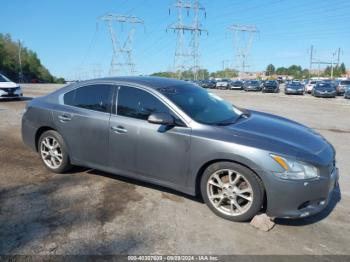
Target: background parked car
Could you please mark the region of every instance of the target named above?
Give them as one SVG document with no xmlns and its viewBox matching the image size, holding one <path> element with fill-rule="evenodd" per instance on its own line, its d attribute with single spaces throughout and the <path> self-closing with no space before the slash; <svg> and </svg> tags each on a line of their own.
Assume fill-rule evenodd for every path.
<svg viewBox="0 0 350 262">
<path fill-rule="evenodd" d="M 237 80 L 235 81 L 231 81 L 230 84 L 230 89 L 237 90 L 243 90 L 244 83 L 241 81 Z"/>
<path fill-rule="evenodd" d="M 224 79 L 217 81 L 216 86 L 217 89 L 229 89 L 229 84 L 230 80 L 228 79 Z"/>
<path fill-rule="evenodd" d="M 6 77 L 4 75 L 0 74 L 0 99 L 17 99 L 22 97 L 23 95 L 23 93 L 20 86 Z"/>
<path fill-rule="evenodd" d="M 350 85 L 350 80 L 341 80 L 337 82 L 336 85 L 336 89 L 337 95 L 344 95 L 345 91 L 345 88 Z"/>
<path fill-rule="evenodd" d="M 260 81 L 256 80 L 249 80 L 244 83 L 244 90 L 247 91 L 261 91 L 262 89 L 262 87 Z"/>
<path fill-rule="evenodd" d="M 348 85 L 345 89 L 344 98 L 350 99 L 350 85 Z"/>
<path fill-rule="evenodd" d="M 320 82 L 321 81 L 310 80 L 305 86 L 305 92 L 311 94 L 313 89 L 316 84 Z"/>
<path fill-rule="evenodd" d="M 201 86 L 204 88 L 214 89 L 216 86 L 216 81 L 214 80 L 204 80 L 201 82 Z"/>
<path fill-rule="evenodd" d="M 280 91 L 279 87 L 279 83 L 277 81 L 273 80 L 268 80 L 270 81 L 266 81 L 263 86 L 262 91 L 262 92 L 266 93 L 264 92 L 278 93 Z"/>
<path fill-rule="evenodd" d="M 329 83 L 321 82 L 323 83 L 319 83 L 313 88 L 312 95 L 316 97 L 328 97 L 335 98 L 336 96 L 336 90 L 334 86 L 331 83 L 327 82 Z"/>
<path fill-rule="evenodd" d="M 304 95 L 304 88 L 305 88 L 303 84 L 300 82 L 292 82 L 287 85 L 286 84 L 285 91 L 284 89 L 285 94 L 295 94 Z"/>
</svg>

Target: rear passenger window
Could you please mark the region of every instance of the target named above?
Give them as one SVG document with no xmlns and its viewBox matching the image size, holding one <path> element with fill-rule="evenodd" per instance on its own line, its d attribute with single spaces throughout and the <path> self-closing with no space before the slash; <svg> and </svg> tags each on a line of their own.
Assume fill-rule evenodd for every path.
<svg viewBox="0 0 350 262">
<path fill-rule="evenodd" d="M 99 85 L 93 85 L 85 86 L 81 87 L 69 92 L 64 95 L 64 104 L 101 112 L 110 112 L 112 99 L 112 86 L 108 85 L 101 84 Z"/>
<path fill-rule="evenodd" d="M 117 110 L 117 114 L 122 116 L 135 118 L 145 120 L 147 120 L 150 115 L 155 112 L 160 113 L 160 112 L 165 113 L 170 113 L 170 110 L 160 101 L 155 97 L 149 93 L 145 91 L 135 88 L 122 86 L 119 91 L 118 94 Z"/>
</svg>

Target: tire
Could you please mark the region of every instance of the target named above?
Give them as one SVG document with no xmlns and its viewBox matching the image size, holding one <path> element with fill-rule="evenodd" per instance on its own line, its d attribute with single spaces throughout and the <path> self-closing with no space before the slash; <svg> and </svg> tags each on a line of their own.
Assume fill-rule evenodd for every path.
<svg viewBox="0 0 350 262">
<path fill-rule="evenodd" d="M 230 162 L 219 162 L 211 165 L 204 171 L 201 180 L 200 188 L 203 199 L 209 208 L 218 216 L 231 221 L 240 222 L 247 221 L 253 218 L 262 208 L 264 197 L 264 187 L 262 182 L 258 176 L 249 169 L 239 164 Z M 224 187 L 220 188 L 220 183 L 216 178 L 218 175 Z M 237 203 L 241 207 L 237 209 Z M 237 195 L 239 194 L 244 196 L 244 198 Z M 234 185 L 236 178 L 238 182 Z M 221 198 L 214 197 L 219 195 Z M 232 188 L 227 188 L 231 185 Z"/>
<path fill-rule="evenodd" d="M 68 150 L 63 138 L 59 133 L 53 130 L 50 130 L 43 133 L 40 137 L 38 143 L 38 152 L 43 163 L 48 170 L 55 173 L 63 173 L 69 170 L 72 166 L 70 162 Z M 49 149 L 48 145 L 55 147 L 55 150 Z M 56 143 L 52 141 L 58 142 Z"/>
</svg>

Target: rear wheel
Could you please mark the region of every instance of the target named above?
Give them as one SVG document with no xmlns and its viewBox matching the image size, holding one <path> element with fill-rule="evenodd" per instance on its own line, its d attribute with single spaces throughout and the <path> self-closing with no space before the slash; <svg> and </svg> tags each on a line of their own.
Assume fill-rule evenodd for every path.
<svg viewBox="0 0 350 262">
<path fill-rule="evenodd" d="M 257 175 L 247 168 L 239 164 L 228 162 L 220 162 L 212 165 L 207 168 L 204 173 L 201 180 L 201 190 L 202 196 L 207 205 L 214 213 L 223 218 L 234 221 L 246 221 L 250 219 L 260 211 L 263 203 L 264 189 L 262 182 L 257 176 Z"/>
<path fill-rule="evenodd" d="M 43 133 L 40 137 L 38 144 L 38 150 L 42 160 L 46 168 L 53 172 L 58 173 L 63 173 L 69 170 L 72 166 L 70 163 L 67 147 L 61 135 L 57 132 L 53 130 L 50 130 Z"/>
</svg>

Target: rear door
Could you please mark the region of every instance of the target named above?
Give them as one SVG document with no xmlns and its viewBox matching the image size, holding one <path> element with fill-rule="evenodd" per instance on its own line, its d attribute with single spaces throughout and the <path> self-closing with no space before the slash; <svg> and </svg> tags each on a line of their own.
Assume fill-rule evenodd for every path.
<svg viewBox="0 0 350 262">
<path fill-rule="evenodd" d="M 109 119 L 110 120 L 113 90 L 113 86 L 108 84 L 93 84 L 82 86 L 63 95 L 63 104 L 65 105 L 54 111 L 53 117 L 58 131 L 64 138 L 69 148 L 70 155 L 73 161 L 86 164 L 88 166 L 103 166 L 107 164 L 108 160 Z"/>
<path fill-rule="evenodd" d="M 153 94 L 146 90 L 134 87 L 126 86 L 121 86 L 118 91 L 117 100 L 117 114 L 111 116 L 110 151 L 110 163 L 117 169 L 121 168 L 134 173 L 148 178 L 160 180 L 168 184 L 185 185 L 186 181 L 190 154 L 190 143 L 191 129 L 185 126 L 179 118 L 166 104 Z M 156 112 L 165 112 L 173 115 L 179 125 L 170 128 L 165 126 L 152 124 L 147 121 L 149 115 Z"/>
</svg>

